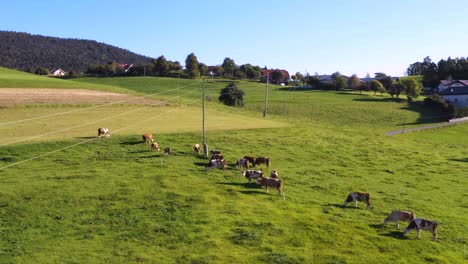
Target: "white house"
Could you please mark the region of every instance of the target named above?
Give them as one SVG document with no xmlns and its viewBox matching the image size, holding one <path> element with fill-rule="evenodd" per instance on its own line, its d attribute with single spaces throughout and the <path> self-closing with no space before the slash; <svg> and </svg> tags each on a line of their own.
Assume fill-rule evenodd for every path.
<svg viewBox="0 0 468 264">
<path fill-rule="evenodd" d="M 65 75 L 65 71 L 64 71 L 61 69 L 55 69 L 51 72 L 53 76 L 63 76 Z"/>
<path fill-rule="evenodd" d="M 439 92 L 440 97 L 441 96 L 448 102 L 459 108 L 463 108 L 468 107 L 468 85 L 466 86 L 462 86 L 456 85 L 458 86 L 453 86 L 446 88 L 443 91 Z"/>
<path fill-rule="evenodd" d="M 439 93 L 447 89 L 448 88 L 459 87 L 468 86 L 468 80 L 441 80 L 441 81 L 437 89 L 438 94 Z"/>
</svg>

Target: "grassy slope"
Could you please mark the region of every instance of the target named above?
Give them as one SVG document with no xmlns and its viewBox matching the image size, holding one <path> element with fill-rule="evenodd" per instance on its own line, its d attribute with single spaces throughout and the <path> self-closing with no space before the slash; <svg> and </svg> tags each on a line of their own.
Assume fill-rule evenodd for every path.
<svg viewBox="0 0 468 264">
<path fill-rule="evenodd" d="M 124 93 L 133 93 L 126 89 L 119 87 L 102 84 L 94 84 L 90 85 L 89 83 L 77 82 L 70 80 L 66 80 L 52 77 L 42 76 L 37 75 L 23 72 L 6 68 L 0 67 L 0 88 L 72 88 L 89 89 L 106 91 Z"/>
<path fill-rule="evenodd" d="M 379 97 L 317 92 L 292 92 L 286 95 L 290 100 L 284 116 L 284 92 L 271 86 L 270 100 L 270 119 L 289 120 L 295 127 L 267 129 L 235 130 L 225 133 L 208 130 L 209 147 L 223 149 L 230 163 L 245 154 L 270 155 L 285 184 L 287 200 L 281 200 L 273 189 L 269 195 L 242 179 L 238 170 L 203 172 L 203 165 L 206 161 L 191 155 L 191 144 L 200 141 L 199 133 L 162 133 L 157 137 L 163 146 L 170 145 L 177 154 L 168 158 L 148 151 L 137 136 L 114 136 L 108 141 L 95 141 L 0 171 L 0 217 L 1 221 L 0 258 L 10 262 L 50 262 L 66 260 L 70 262 L 141 262 L 190 263 L 225 262 L 248 263 L 256 262 L 279 263 L 323 262 L 340 263 L 350 262 L 387 263 L 463 263 L 463 247 L 467 240 L 468 149 L 467 124 L 389 137 L 383 136 L 383 131 L 398 129 L 401 116 L 411 123 L 428 114 L 416 108 L 409 109 L 403 104 L 390 103 Z M 420 242 L 414 233 L 404 236 L 391 224 L 383 229 L 378 226 L 392 209 L 414 210 L 418 216 L 437 220 L 441 223 L 439 243 L 431 242 L 428 233 L 423 231 Z M 74 141 L 44 143 L 0 147 L 0 167 L 69 145 Z M 140 80 L 129 78 L 118 81 L 127 89 L 150 93 L 175 85 L 174 80 L 148 78 Z M 258 116 L 262 106 L 264 84 L 245 83 L 249 110 L 242 110 L 246 116 Z M 374 210 L 365 210 L 361 203 L 357 209 L 339 207 L 348 192 L 354 190 L 371 191 Z M 212 102 L 208 106 L 212 110 L 234 112 Z M 95 81 L 109 85 L 118 85 L 111 79 L 100 79 Z M 208 84 L 213 94 L 222 84 Z"/>
</svg>

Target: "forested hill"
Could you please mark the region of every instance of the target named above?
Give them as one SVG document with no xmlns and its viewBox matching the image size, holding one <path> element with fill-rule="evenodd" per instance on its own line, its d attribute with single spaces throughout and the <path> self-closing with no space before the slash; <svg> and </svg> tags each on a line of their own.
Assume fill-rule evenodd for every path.
<svg viewBox="0 0 468 264">
<path fill-rule="evenodd" d="M 61 38 L 6 31 L 0 31 L 0 66 L 25 71 L 30 71 L 40 67 L 44 67 L 51 69 L 60 68 L 67 72 L 72 70 L 78 72 L 84 72 L 92 64 L 105 64 L 112 61 L 120 63 L 146 63 L 151 62 L 152 58 L 136 54 L 127 50 L 92 40 L 70 39 Z"/>
</svg>

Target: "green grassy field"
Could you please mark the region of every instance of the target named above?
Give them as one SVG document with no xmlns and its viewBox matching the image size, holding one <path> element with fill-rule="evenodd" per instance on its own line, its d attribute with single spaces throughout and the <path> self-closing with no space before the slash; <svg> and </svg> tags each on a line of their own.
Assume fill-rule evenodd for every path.
<svg viewBox="0 0 468 264">
<path fill-rule="evenodd" d="M 207 90 L 215 99 L 207 103 L 207 143 L 211 149 L 222 149 L 230 166 L 227 171 L 204 171 L 205 158 L 192 155 L 192 145 L 201 142 L 199 105 L 187 105 L 198 96 L 190 95 L 163 107 L 142 108 L 141 113 L 109 119 L 109 126 L 114 130 L 132 126 L 113 134 L 108 140 L 94 140 L 96 128 L 101 122 L 31 140 L 8 145 L 12 141 L 27 136 L 26 132 L 34 130 L 34 135 L 91 122 L 136 109 L 140 106 L 116 105 L 108 108 L 109 114 L 87 109 L 70 115 L 0 127 L 0 137 L 4 145 L 0 147 L 0 168 L 17 164 L 0 170 L 0 263 L 100 263 L 105 262 L 186 263 L 465 263 L 468 258 L 466 248 L 468 229 L 468 125 L 464 124 L 389 137 L 384 132 L 399 129 L 403 122 L 408 126 L 417 126 L 432 114 L 421 107 L 389 102 L 386 97 L 335 92 L 281 90 L 278 86 L 271 86 L 268 116 L 262 119 L 265 84 L 242 82 L 238 86 L 246 91 L 246 109 L 237 109 L 221 106 L 216 101 L 216 94 L 226 82 L 207 83 Z M 274 190 L 267 194 L 253 183 L 249 184 L 234 166 L 235 160 L 245 155 L 268 155 L 285 184 L 286 201 Z M 423 231 L 420 241 L 413 232 L 405 236 L 392 223 L 385 227 L 379 226 L 392 209 L 413 210 L 417 216 L 439 221 L 439 241 L 433 242 L 429 232 Z M 177 79 L 143 78 L 110 78 L 77 80 L 84 86 L 103 85 L 145 94 L 152 94 L 177 87 Z M 35 106 L 0 108 L 0 123 L 84 108 L 89 106 Z M 364 204 L 359 203 L 357 208 L 340 206 L 350 191 L 367 191 L 371 193 L 372 210 L 366 210 Z M 140 133 L 152 131 L 162 147 L 171 146 L 174 152 L 172 157 L 149 151 L 149 146 L 142 143 Z M 184 85 L 196 86 L 196 80 L 184 80 Z M 177 92 L 172 91 L 163 98 L 173 97 Z M 149 123 L 143 121 L 157 115 Z"/>
</svg>

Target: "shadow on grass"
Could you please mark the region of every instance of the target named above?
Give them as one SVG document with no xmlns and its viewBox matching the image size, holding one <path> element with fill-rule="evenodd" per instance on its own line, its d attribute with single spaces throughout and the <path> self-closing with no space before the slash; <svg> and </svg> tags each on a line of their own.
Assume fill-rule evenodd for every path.
<svg viewBox="0 0 468 264">
<path fill-rule="evenodd" d="M 194 162 L 193 164 L 197 166 L 203 167 L 207 166 L 208 162 Z"/>
<path fill-rule="evenodd" d="M 404 234 L 402 231 L 391 231 L 391 232 L 383 234 L 382 235 L 384 236 L 393 238 L 402 240 L 406 240 L 410 239 L 406 236 Z"/>
<path fill-rule="evenodd" d="M 249 182 L 243 183 L 225 182 L 217 182 L 215 183 L 220 185 L 237 186 L 241 186 L 245 188 L 252 189 L 257 189 L 259 188 L 256 184 L 255 182 L 247 183 Z"/>
<path fill-rule="evenodd" d="M 452 161 L 463 162 L 468 162 L 468 158 L 463 158 L 461 159 L 448 159 Z"/>
<path fill-rule="evenodd" d="M 150 159 L 154 158 L 163 157 L 163 155 L 161 154 L 153 154 L 155 155 L 144 156 L 138 157 L 141 159 Z"/>
<path fill-rule="evenodd" d="M 249 194 L 249 195 L 253 194 L 258 195 L 271 195 L 271 193 L 266 193 L 265 191 L 255 190 L 243 190 L 245 191 L 240 191 L 240 193 L 245 194 Z"/>
<path fill-rule="evenodd" d="M 386 97 L 384 98 L 358 98 L 352 99 L 353 101 L 364 102 L 396 102 L 395 100 L 391 98 Z"/>
<path fill-rule="evenodd" d="M 133 145 L 142 144 L 142 142 L 140 141 L 128 141 L 126 142 L 122 142 L 119 144 L 124 145 Z"/>
<path fill-rule="evenodd" d="M 359 203 L 358 206 L 359 207 L 354 207 L 352 204 L 352 206 L 348 205 L 349 206 L 343 206 L 343 204 L 339 204 L 335 203 L 334 204 L 330 203 L 324 205 L 327 206 L 331 206 L 344 209 L 362 209 L 359 206 Z"/>
<path fill-rule="evenodd" d="M 384 227 L 384 225 L 380 224 L 370 224 L 369 226 L 376 229 L 380 229 Z"/>
</svg>

